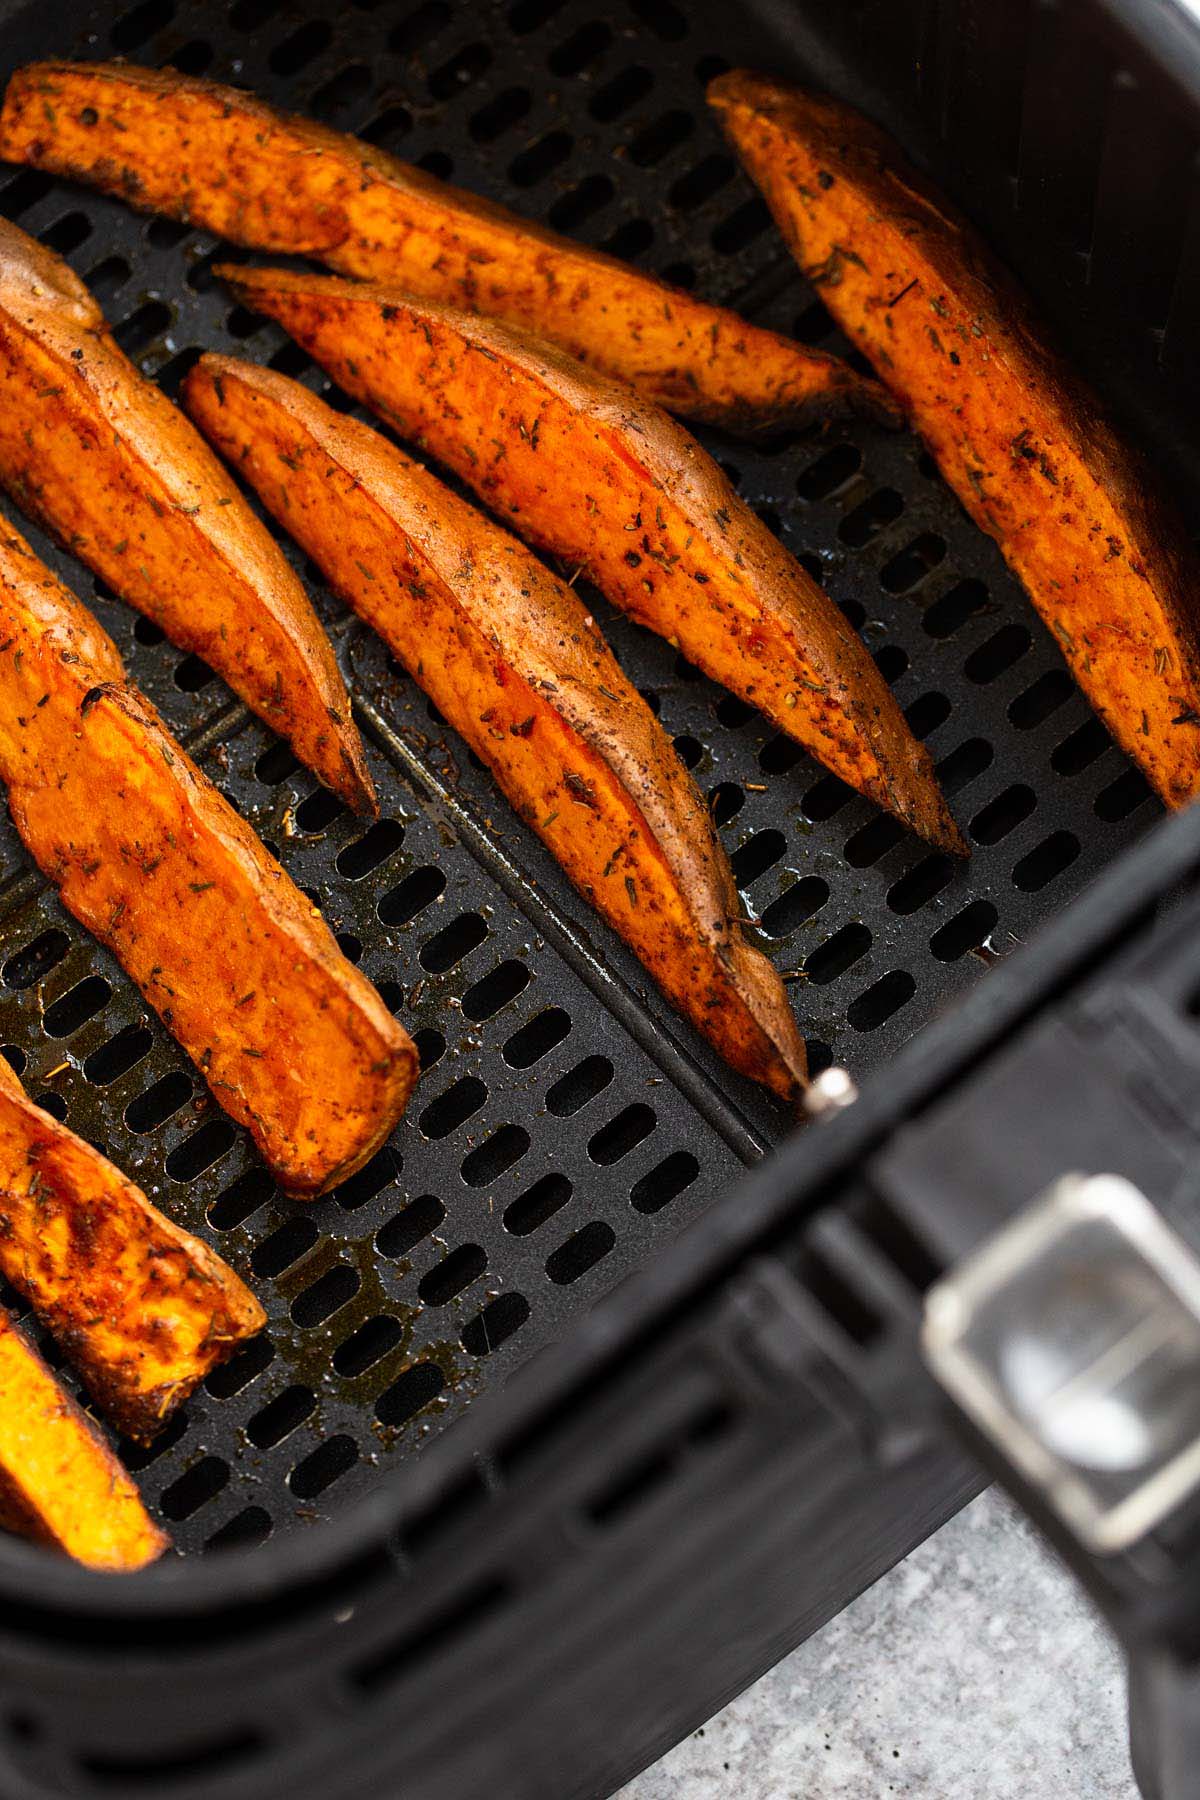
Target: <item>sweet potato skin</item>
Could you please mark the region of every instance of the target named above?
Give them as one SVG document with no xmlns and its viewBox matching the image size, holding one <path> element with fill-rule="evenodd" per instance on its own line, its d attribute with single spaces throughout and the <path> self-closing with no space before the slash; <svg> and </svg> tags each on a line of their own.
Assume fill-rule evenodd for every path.
<svg viewBox="0 0 1200 1800">
<path fill-rule="evenodd" d="M 169 1221 L 103 1155 L 33 1103 L 0 1057 L 0 1271 L 25 1297 L 83 1377 L 105 1416 L 126 1435 L 147 1442 L 200 1380 L 266 1323 L 262 1307 L 233 1271 L 203 1243 Z"/>
<path fill-rule="evenodd" d="M 340 415 L 286 377 L 226 358 L 206 355 L 190 373 L 183 397 L 190 413 L 357 613 L 376 629 L 493 774 L 520 817 L 540 835 L 579 888 L 632 947 L 674 1003 L 737 1069 L 790 1098 L 805 1078 L 804 1048 L 777 974 L 742 934 L 734 879 L 707 812 L 652 712 L 625 677 L 575 594 L 528 550 L 369 429 Z"/>
<path fill-rule="evenodd" d="M 365 978 L 344 959 L 326 925 L 248 827 L 174 741 L 150 705 L 122 679 L 119 656 L 98 627 L 11 529 L 0 535 L 0 768 L 16 830 L 71 912 L 112 951 L 197 1065 L 218 1101 L 251 1135 L 280 1186 L 301 1197 L 321 1192 L 357 1169 L 389 1134 L 405 1105 L 416 1071 L 416 1049 Z"/>
<path fill-rule="evenodd" d="M 92 1567 L 116 1572 L 137 1570 L 157 1558 L 169 1545 L 169 1539 L 148 1515 L 134 1483 L 87 1416 L 68 1395 L 7 1314 L 0 1310 L 0 1526 L 59 1550 Z"/>
<path fill-rule="evenodd" d="M 348 275 L 398 283 L 415 296 L 484 313 L 549 338 L 595 368 L 623 378 L 664 408 L 734 429 L 778 428 L 853 410 L 896 422 L 886 394 L 838 359 L 813 351 L 442 182 L 354 138 L 275 110 L 241 91 L 177 74 L 118 64 L 43 62 L 18 71 L 10 81 L 0 119 L 0 156 L 93 182 L 140 208 L 183 218 L 252 248 L 309 254 Z"/>
<path fill-rule="evenodd" d="M 583 566 L 613 602 L 678 647 L 705 672 L 754 705 L 837 774 L 937 843 L 961 852 L 962 841 L 938 789 L 928 754 L 917 744 L 866 649 L 831 602 L 735 493 L 717 466 L 682 427 L 620 385 L 596 376 L 557 352 L 487 320 L 410 300 L 396 289 L 277 270 L 220 269 L 243 302 L 277 319 L 345 387 L 464 479 L 529 540 Z"/>
<path fill-rule="evenodd" d="M 835 317 L 900 399 L 966 510 L 996 541 L 1059 642 L 1072 673 L 1102 720 L 1168 805 L 1182 805 L 1200 793 L 1200 619 L 1195 561 L 1179 524 L 1153 495 L 1153 478 L 1103 420 L 1096 402 L 1049 349 L 1012 279 L 990 257 L 970 226 L 911 170 L 884 134 L 845 105 L 737 70 L 714 81 L 708 93 L 730 140 L 761 189 L 797 259 Z"/>
<path fill-rule="evenodd" d="M 0 220 L 0 480 L 26 511 L 96 571 L 115 592 L 159 623 L 173 642 L 200 655 L 353 809 L 371 812 L 375 797 L 347 696 L 331 647 L 296 576 L 281 552 L 179 410 L 129 362 L 112 337 L 92 296 L 64 262 L 11 224 Z"/>
</svg>

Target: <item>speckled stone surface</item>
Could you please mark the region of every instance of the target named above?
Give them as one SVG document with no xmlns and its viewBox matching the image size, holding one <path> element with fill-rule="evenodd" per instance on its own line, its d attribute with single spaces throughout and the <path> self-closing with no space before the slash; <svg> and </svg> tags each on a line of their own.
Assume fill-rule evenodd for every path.
<svg viewBox="0 0 1200 1800">
<path fill-rule="evenodd" d="M 1080 1593 L 1005 1500 L 988 1492 L 818 1634 L 660 1762 L 622 1790 L 622 1800 L 892 1800 L 1137 1800 L 1126 1749 L 1123 1672 L 1113 1646 Z"/>
</svg>

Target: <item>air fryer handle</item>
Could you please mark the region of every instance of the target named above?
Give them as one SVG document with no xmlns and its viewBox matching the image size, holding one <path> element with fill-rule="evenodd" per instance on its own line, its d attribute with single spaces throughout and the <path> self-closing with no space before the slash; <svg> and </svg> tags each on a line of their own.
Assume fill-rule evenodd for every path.
<svg viewBox="0 0 1200 1800">
<path fill-rule="evenodd" d="M 1141 1647 L 1130 1651 L 1128 1658 L 1129 1719 L 1131 1760 L 1143 1800 L 1193 1800 L 1200 1791 L 1200 1670 L 1183 1664 L 1170 1654 L 1156 1647 Z"/>
<path fill-rule="evenodd" d="M 977 1456 L 997 1475 L 1078 1575 L 1124 1645 L 1128 1659 L 1131 1757 L 1144 1800 L 1195 1800 L 1200 1794 L 1200 1298 L 1200 1258 L 1142 1192 L 1124 1177 L 1064 1176 L 947 1272 L 927 1293 L 920 1341 L 924 1360 Z"/>
</svg>

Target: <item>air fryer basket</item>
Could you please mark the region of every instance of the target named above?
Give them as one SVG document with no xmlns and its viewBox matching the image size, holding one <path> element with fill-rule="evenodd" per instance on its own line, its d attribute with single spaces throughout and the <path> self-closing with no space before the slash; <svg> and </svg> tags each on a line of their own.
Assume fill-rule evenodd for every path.
<svg viewBox="0 0 1200 1800">
<path fill-rule="evenodd" d="M 792 1124 L 775 1103 L 732 1077 L 664 1006 L 406 676 L 297 560 L 338 647 L 370 749 L 383 817 L 365 830 L 214 679 L 35 532 L 34 546 L 97 611 L 144 690 L 273 849 L 417 1037 L 424 1074 L 407 1119 L 366 1170 L 315 1206 L 285 1203 L 115 964 L 67 918 L 6 828 L 0 836 L 0 1037 L 37 1099 L 107 1150 L 172 1216 L 215 1243 L 263 1297 L 269 1330 L 211 1378 L 152 1446 L 120 1448 L 188 1560 L 115 1590 L 18 1547 L 0 1545 L 11 1624 L 0 1628 L 0 1790 L 16 1793 L 272 1792 L 286 1760 L 295 1793 L 362 1792 L 407 1766 L 416 1792 L 598 1793 L 819 1621 L 960 1500 L 974 1478 L 948 1451 L 929 1447 L 821 1515 L 821 1493 L 859 1468 L 859 1435 L 835 1406 L 826 1443 L 797 1437 L 770 1510 L 765 1478 L 790 1441 L 774 1402 L 751 1437 L 732 1432 L 729 1381 L 760 1403 L 771 1382 L 744 1343 L 783 1300 L 767 1273 L 749 1274 L 675 1339 L 651 1326 L 663 1251 L 694 1221 L 711 1248 L 739 1212 L 734 1177 L 785 1141 Z M 882 114 L 947 177 L 1061 322 L 1075 318 L 1070 347 L 1186 490 L 1192 453 L 1176 426 L 1194 370 L 1178 237 L 1192 142 L 1166 102 L 1151 107 L 1100 7 L 963 0 L 767 6 L 744 17 L 670 0 L 487 0 L 487 4 L 164 0 L 84 7 L 6 5 L 2 72 L 38 54 L 115 55 L 238 82 L 825 348 L 844 347 L 707 118 L 703 82 L 737 57 L 811 77 Z M 747 901 L 790 988 L 816 1070 L 835 1060 L 882 1092 L 904 1041 L 983 982 L 999 998 L 1010 953 L 1154 824 L 1158 807 L 1075 691 L 1051 638 L 911 436 L 841 424 L 756 445 L 703 436 L 742 493 L 844 607 L 930 749 L 975 853 L 965 867 L 926 849 L 593 594 L 598 619 L 709 798 Z M 570 1556 L 623 1512 L 621 1435 L 635 1423 L 645 1459 L 678 1475 L 652 1566 L 626 1567 L 669 1657 L 671 1521 L 694 1458 L 736 1447 L 749 1529 L 791 1572 L 772 1596 L 711 1570 L 712 1609 L 742 1605 L 740 1656 L 670 1694 L 647 1677 L 589 1724 L 584 1630 L 601 1631 L 602 1563 L 573 1653 L 579 1679 L 557 1714 L 563 1749 L 506 1763 L 497 1720 L 523 1717 L 545 1668 L 532 1624 L 512 1625 L 516 1557 Z M 67 257 L 100 298 L 123 346 L 172 393 L 202 347 L 251 356 L 330 391 L 322 375 L 273 326 L 236 307 L 212 276 L 216 240 L 27 170 L 0 186 L 0 210 Z M 495 1432 L 593 1357 L 637 1296 L 647 1331 L 633 1375 L 588 1386 L 549 1450 L 540 1437 L 471 1464 L 467 1429 Z M 505 1634 L 447 1661 L 457 1742 L 436 1776 L 435 1721 L 407 1712 L 403 1763 L 361 1709 L 428 1671 L 468 1617 Z M 1096 174 L 1151 117 L 1176 257 Z M 872 1341 L 872 1314 L 829 1251 L 809 1246 L 793 1272 L 860 1349 Z M 316 1678 L 332 1634 L 348 1638 L 388 1598 L 392 1639 L 350 1659 L 355 1707 Z M 422 1573 L 421 1545 L 471 1541 L 496 1553 L 475 1584 Z M 813 1132 L 756 1191 L 815 1203 Z M 519 1475 L 547 1500 L 572 1492 L 575 1525 L 502 1501 Z M 1088 107 L 1090 168 L 1062 118 L 1074 98 Z M 431 1455 L 413 1455 L 485 1390 L 494 1391 Z M 594 1323 L 579 1327 L 593 1302 L 639 1271 Z M 796 1542 L 797 1483 L 814 1518 Z M 525 1380 L 494 1392 L 539 1349 Z"/>
</svg>

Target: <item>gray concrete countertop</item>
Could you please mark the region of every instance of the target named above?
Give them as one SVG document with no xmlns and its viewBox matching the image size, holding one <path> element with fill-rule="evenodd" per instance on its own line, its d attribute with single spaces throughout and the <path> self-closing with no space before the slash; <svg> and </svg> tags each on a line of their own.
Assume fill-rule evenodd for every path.
<svg viewBox="0 0 1200 1800">
<path fill-rule="evenodd" d="M 1114 1647 L 1083 1597 L 1004 1498 L 988 1492 L 698 1732 L 624 1789 L 620 1800 L 972 1800 L 1137 1800 L 1126 1748 L 1124 1676 Z"/>
</svg>

